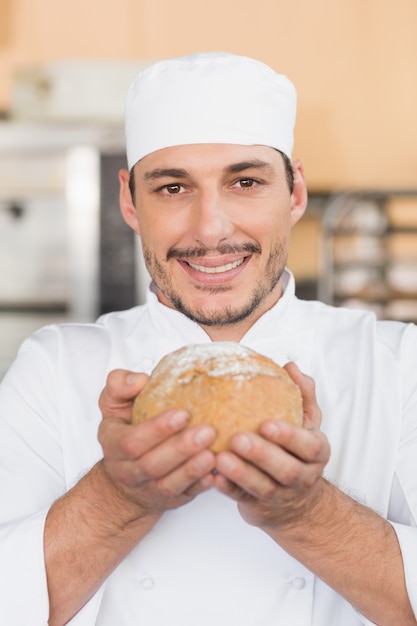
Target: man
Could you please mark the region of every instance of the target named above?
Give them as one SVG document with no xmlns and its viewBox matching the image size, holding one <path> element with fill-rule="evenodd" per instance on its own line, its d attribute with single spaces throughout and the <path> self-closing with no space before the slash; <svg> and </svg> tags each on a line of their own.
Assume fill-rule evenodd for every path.
<svg viewBox="0 0 417 626">
<path fill-rule="evenodd" d="M 93 324 L 48 327 L 24 343 L 0 390 L 1 589 L 1 623 L 13 625 L 184 626 L 273 626 L 352 626 L 368 624 L 411 626 L 417 624 L 417 481 L 413 462 L 417 449 L 417 329 L 412 325 L 376 321 L 371 313 L 332 308 L 317 302 L 302 302 L 294 296 L 294 279 L 285 267 L 292 227 L 302 216 L 308 202 L 301 162 L 291 160 L 296 95 L 290 81 L 257 61 L 226 54 L 202 54 L 158 63 L 142 71 L 129 90 L 126 115 L 128 170 L 120 172 L 120 204 L 124 219 L 141 238 L 146 263 L 153 280 L 146 305 L 105 316 Z M 163 355 L 183 345 L 221 340 L 241 342 L 285 365 L 303 393 L 304 428 L 274 421 L 264 423 L 258 434 L 240 433 L 230 441 L 230 450 L 215 455 L 208 449 L 216 434 L 209 424 L 188 429 L 184 410 L 167 411 L 144 425 L 129 424 L 133 398 L 140 392 L 153 366 Z"/>
</svg>

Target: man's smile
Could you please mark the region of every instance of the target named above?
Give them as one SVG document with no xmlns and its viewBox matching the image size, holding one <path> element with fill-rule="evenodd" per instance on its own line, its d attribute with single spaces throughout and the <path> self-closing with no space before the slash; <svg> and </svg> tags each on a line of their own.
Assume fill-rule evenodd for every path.
<svg viewBox="0 0 417 626">
<path fill-rule="evenodd" d="M 226 272 L 231 270 L 239 266 L 244 262 L 244 258 L 221 265 L 213 266 L 200 265 L 189 262 L 187 262 L 190 267 L 195 270 L 201 272 L 209 274 L 216 274 Z"/>
</svg>

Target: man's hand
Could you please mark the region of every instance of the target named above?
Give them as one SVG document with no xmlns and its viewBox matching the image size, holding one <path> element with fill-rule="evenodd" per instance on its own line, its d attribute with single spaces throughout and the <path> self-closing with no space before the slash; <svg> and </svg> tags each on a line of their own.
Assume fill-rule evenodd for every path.
<svg viewBox="0 0 417 626">
<path fill-rule="evenodd" d="M 322 471 L 330 456 L 330 447 L 326 438 L 319 430 L 321 419 L 321 413 L 316 401 L 314 381 L 300 372 L 295 364 L 291 363 L 286 366 L 288 372 L 301 389 L 304 411 L 302 428 L 280 421 L 269 421 L 262 424 L 258 434 L 250 433 L 239 433 L 232 438 L 229 451 L 218 454 L 216 465 L 218 473 L 215 479 L 215 486 L 222 492 L 238 502 L 240 513 L 247 522 L 267 530 L 279 528 L 294 523 L 320 499 Z"/>
<path fill-rule="evenodd" d="M 406 590 L 402 558 L 396 534 L 391 524 L 370 509 L 354 500 L 321 476 L 330 455 L 330 448 L 327 438 L 320 431 L 321 413 L 316 400 L 314 383 L 309 377 L 302 375 L 293 363 L 285 368 L 301 389 L 304 409 L 304 423 L 302 428 L 282 422 L 264 422 L 258 434 L 241 433 L 232 438 L 230 451 L 219 453 L 217 457 L 215 485 L 220 491 L 237 501 L 240 513 L 247 522 L 261 528 L 288 553 L 335 590 L 373 623 L 388 626 L 394 624 L 417 625 Z"/>
<path fill-rule="evenodd" d="M 201 425 L 186 429 L 189 416 L 184 410 L 169 410 L 143 424 L 135 425 L 130 424 L 132 406 L 134 399 L 146 383 L 148 377 L 143 374 L 136 374 L 122 370 L 114 370 L 108 377 L 107 384 L 101 395 L 99 403 L 103 418 L 99 431 L 99 440 L 104 451 L 103 469 L 123 497 L 138 505 L 138 515 L 155 514 L 183 505 L 213 485 L 214 478 L 211 472 L 215 466 L 215 456 L 208 448 L 216 437 L 215 429 L 209 425 Z"/>
<path fill-rule="evenodd" d="M 215 429 L 209 425 L 186 428 L 189 416 L 183 411 L 169 411 L 142 425 L 132 425 L 130 421 L 133 400 L 147 382 L 147 376 L 122 370 L 115 370 L 109 374 L 107 382 L 98 402 L 103 416 L 99 429 L 99 439 L 105 456 L 78 483 L 51 506 L 45 525 L 45 559 L 48 584 L 50 614 L 48 623 L 52 626 L 66 624 L 92 596 L 103 582 L 126 556 L 151 530 L 167 509 L 178 507 L 212 486 L 214 477 L 211 472 L 215 464 L 215 457 L 208 447 L 215 438 Z"/>
</svg>

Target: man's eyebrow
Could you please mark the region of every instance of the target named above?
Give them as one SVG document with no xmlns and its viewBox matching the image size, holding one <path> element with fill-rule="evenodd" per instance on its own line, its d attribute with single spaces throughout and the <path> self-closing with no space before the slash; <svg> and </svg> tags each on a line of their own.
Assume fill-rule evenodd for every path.
<svg viewBox="0 0 417 626">
<path fill-rule="evenodd" d="M 144 173 L 143 177 L 145 181 L 155 180 L 166 177 L 173 178 L 185 178 L 189 176 L 189 172 L 187 170 L 180 168 L 157 168 Z M 257 169 L 272 170 L 270 163 L 257 159 L 235 163 L 225 167 L 224 172 L 232 174 L 238 173 L 250 169 Z"/>
<path fill-rule="evenodd" d="M 258 169 L 271 170 L 272 168 L 271 164 L 267 162 L 257 159 L 248 161 L 244 161 L 233 164 L 225 168 L 227 173 L 232 173 L 230 174 L 239 173 L 248 169 Z"/>
<path fill-rule="evenodd" d="M 184 169 L 170 168 L 158 168 L 144 173 L 144 180 L 154 180 L 166 177 L 175 178 L 184 178 L 188 176 L 188 172 Z"/>
</svg>

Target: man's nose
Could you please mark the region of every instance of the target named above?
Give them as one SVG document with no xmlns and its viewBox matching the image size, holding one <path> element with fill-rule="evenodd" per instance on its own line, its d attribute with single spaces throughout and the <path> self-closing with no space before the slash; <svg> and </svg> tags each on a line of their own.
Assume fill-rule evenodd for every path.
<svg viewBox="0 0 417 626">
<path fill-rule="evenodd" d="M 215 249 L 220 242 L 230 238 L 234 232 L 235 228 L 232 219 L 229 203 L 218 191 L 209 191 L 200 193 L 195 201 L 193 208 L 193 238 L 203 246 L 210 249 Z"/>
</svg>

